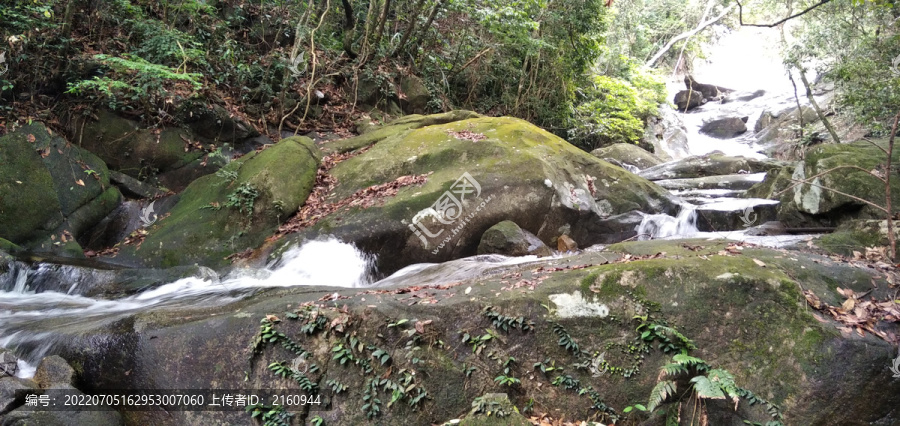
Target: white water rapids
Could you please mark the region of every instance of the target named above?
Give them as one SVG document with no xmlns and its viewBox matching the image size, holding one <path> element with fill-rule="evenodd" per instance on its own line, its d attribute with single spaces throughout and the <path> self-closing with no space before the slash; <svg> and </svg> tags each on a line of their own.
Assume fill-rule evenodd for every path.
<svg viewBox="0 0 900 426">
<path fill-rule="evenodd" d="M 364 287 L 372 284 L 375 270 L 374 259 L 353 246 L 331 239 L 323 241 L 312 241 L 286 251 L 278 261 L 261 270 L 239 271 L 221 279 L 208 269 L 203 277 L 188 277 L 127 297 L 115 300 L 107 300 L 53 291 L 34 292 L 26 286 L 30 273 L 39 273 L 40 266 L 35 269 L 22 267 L 7 272 L 16 274 L 14 287 L 6 291 L 0 290 L 0 347 L 12 348 L 24 344 L 35 346 L 29 352 L 29 361 L 34 362 L 52 346 L 51 334 L 55 325 L 64 324 L 69 328 L 112 320 L 141 310 L 179 306 L 199 306 L 229 303 L 263 288 L 298 286 L 353 287 Z M 34 373 L 34 367 L 21 361 L 18 376 L 28 377 Z M 69 288 L 69 293 L 74 290 L 74 286 Z"/>
</svg>

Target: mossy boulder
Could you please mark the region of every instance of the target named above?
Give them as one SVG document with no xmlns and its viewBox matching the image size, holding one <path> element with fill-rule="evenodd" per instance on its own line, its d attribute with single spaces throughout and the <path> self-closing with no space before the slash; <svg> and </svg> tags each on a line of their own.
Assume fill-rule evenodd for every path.
<svg viewBox="0 0 900 426">
<path fill-rule="evenodd" d="M 883 212 L 863 202 L 834 192 L 829 189 L 852 195 L 880 206 L 884 206 L 885 196 L 885 188 L 883 182 L 862 170 L 880 170 L 887 156 L 878 148 L 865 140 L 852 143 L 819 145 L 808 150 L 803 161 L 797 165 L 789 178 L 785 179 L 784 172 L 775 176 L 778 187 L 816 176 L 810 184 L 801 184 L 780 195 L 781 204 L 778 218 L 789 227 L 828 226 L 837 226 L 847 219 L 879 219 L 885 217 Z M 894 177 L 891 187 L 891 193 L 894 200 L 900 199 L 900 183 Z M 847 168 L 817 176 L 825 171 L 842 166 L 853 166 L 861 169 Z M 900 156 L 900 150 L 896 150 L 892 160 L 894 168 Z M 884 141 L 874 141 L 884 147 Z"/>
<path fill-rule="evenodd" d="M 199 177 L 214 173 L 225 164 L 224 158 L 208 155 L 207 150 L 216 146 L 210 142 L 233 141 L 240 138 L 254 136 L 255 132 L 234 121 L 223 124 L 220 116 L 228 114 L 215 108 L 201 114 L 206 108 L 192 103 L 183 114 L 189 118 L 192 108 L 197 110 L 197 121 L 188 123 L 196 128 L 198 136 L 189 128 L 170 127 L 161 129 L 143 128 L 138 122 L 105 110 L 98 111 L 95 119 L 78 116 L 69 120 L 73 142 L 102 158 L 110 168 L 140 180 L 150 180 L 173 191 L 181 191 L 191 182 Z"/>
<path fill-rule="evenodd" d="M 652 181 L 664 179 L 693 178 L 744 173 L 752 173 L 765 172 L 785 166 L 789 163 L 772 160 L 761 160 L 739 156 L 727 156 L 719 150 L 700 156 L 692 156 L 671 162 L 654 166 L 641 171 L 640 176 Z"/>
<path fill-rule="evenodd" d="M 884 247 L 889 245 L 887 225 L 886 220 L 849 220 L 844 222 L 832 233 L 824 235 L 816 239 L 814 245 L 830 253 L 835 253 L 852 257 L 854 250 L 864 254 L 867 247 Z M 900 239 L 898 232 L 898 224 L 895 220 L 894 227 L 895 238 Z"/>
<path fill-rule="evenodd" d="M 80 248 L 75 240 L 81 240 L 88 231 L 120 203 L 121 195 L 118 190 L 110 185 L 108 169 L 101 159 L 87 151 L 69 143 L 61 137 L 53 135 L 43 124 L 36 123 L 21 128 L 0 138 L 0 163 L 4 164 L 0 172 L 0 235 L 10 242 L 33 250 L 74 254 L 79 256 Z"/>
<path fill-rule="evenodd" d="M 522 229 L 515 223 L 511 221 L 503 221 L 488 229 L 482 236 L 477 249 L 477 254 L 501 254 L 511 256 L 523 256 L 528 255 L 547 256 L 551 254 L 549 247 L 531 233 Z"/>
<path fill-rule="evenodd" d="M 247 155 L 231 163 L 219 172 L 196 180 L 187 187 L 167 217 L 160 218 L 149 230 L 142 244 L 123 247 L 118 256 L 120 260 L 134 261 L 143 266 L 169 266 L 198 264 L 215 268 L 223 266 L 228 255 L 260 246 L 266 238 L 304 202 L 312 189 L 320 159 L 320 153 L 312 141 L 304 136 L 285 139 L 265 150 Z"/>
<path fill-rule="evenodd" d="M 378 255 L 381 272 L 390 272 L 413 263 L 442 261 L 474 254 L 483 233 L 498 222 L 511 220 L 546 243 L 561 234 L 560 228 L 587 229 L 582 223 L 597 223 L 596 232 L 575 232 L 570 235 L 580 246 L 586 247 L 601 241 L 604 233 L 603 219 L 630 211 L 673 212 L 677 209 L 675 199 L 668 192 L 645 180 L 582 151 L 563 140 L 525 121 L 509 117 L 495 118 L 482 117 L 465 119 L 470 113 L 456 112 L 443 115 L 408 118 L 358 137 L 322 146 L 326 150 L 343 151 L 375 144 L 370 149 L 335 166 L 330 172 L 337 184 L 326 197 L 330 200 L 341 200 L 371 186 L 391 182 L 402 176 L 427 175 L 427 183 L 400 188 L 397 194 L 372 207 L 337 211 L 283 244 L 328 234 L 354 243 L 364 250 Z"/>
<path fill-rule="evenodd" d="M 644 169 L 661 164 L 663 160 L 635 144 L 619 143 L 594 150 L 590 153 L 598 158 L 606 160 L 612 159 L 624 164 L 628 164 L 636 167 L 639 169 Z"/>
<path fill-rule="evenodd" d="M 399 87 L 402 95 L 399 97 L 400 105 L 404 112 L 411 114 L 421 114 L 425 113 L 428 107 L 428 103 L 432 97 L 428 89 L 421 78 L 414 75 L 406 75 L 399 78 Z"/>
<path fill-rule="evenodd" d="M 178 120 L 192 130 L 193 134 L 205 142 L 219 144 L 227 143 L 232 145 L 242 142 L 259 134 L 254 128 L 235 117 L 220 105 L 211 105 L 203 100 L 196 99 L 184 102 L 178 106 L 177 111 Z"/>
<path fill-rule="evenodd" d="M 190 131 L 176 128 L 168 128 L 156 133 L 150 129 L 141 128 L 138 122 L 122 117 L 105 110 L 97 112 L 97 120 L 78 117 L 71 120 L 70 127 L 74 129 L 73 142 L 102 158 L 110 168 L 139 179 L 162 172 L 173 170 L 188 164 L 204 155 L 203 152 L 187 149 L 192 136 Z"/>
<path fill-rule="evenodd" d="M 617 413 L 637 402 L 646 404 L 661 367 L 671 361 L 678 348 L 664 354 L 657 339 L 643 346 L 638 326 L 647 322 L 674 327 L 698 347 L 689 353 L 733 374 L 738 385 L 783 408 L 786 424 L 867 424 L 898 415 L 900 384 L 888 371 L 896 348 L 872 335 L 843 334 L 828 314 L 808 308 L 802 290 L 808 290 L 833 307 L 844 302 L 836 287 L 869 292 L 879 300 L 894 295 L 880 272 L 801 252 L 746 247 L 734 255 L 724 249 L 734 242 L 693 240 L 628 242 L 562 259 L 546 259 L 517 266 L 499 265 L 440 288 L 422 288 L 414 272 L 398 285 L 373 289 L 295 288 L 272 289 L 227 305 L 139 312 L 88 329 L 82 324 L 61 324 L 53 330 L 57 351 L 73 363 L 85 388 L 100 394 L 105 389 L 296 389 L 297 384 L 267 370 L 273 362 L 291 363 L 298 355 L 284 348 L 301 347 L 318 367 L 316 373 L 300 367 L 319 385 L 326 405 L 296 410 L 301 420 L 321 416 L 327 423 L 399 425 L 440 423 L 469 412 L 477 398 L 487 393 L 507 393 L 512 405 L 521 409 L 531 402 L 537 412 L 565 413 L 567 419 L 603 419 L 604 413 L 590 407 L 607 407 Z M 186 412 L 128 412 L 129 424 L 237 423 L 249 419 L 249 414 L 232 411 Z M 769 418 L 763 409 L 740 400 L 737 411 L 730 401 L 720 407 L 710 404 L 710 418 L 738 418 L 765 423 Z M 296 346 L 257 340 L 266 314 L 279 317 L 272 326 Z M 381 410 L 375 418 L 367 418 L 363 398 L 374 380 Z M 521 380 L 511 387 L 494 381 L 501 374 Z M 346 392 L 331 393 L 331 380 L 346 386 Z M 342 362 L 334 354 L 348 349 L 353 357 Z M 512 286 L 510 275 L 533 286 Z M 410 408 L 420 389 L 428 395 Z M 388 390 L 405 379 L 402 393 Z M 401 399 L 388 408 L 392 395 Z M 326 296 L 339 302 L 321 302 Z"/>
</svg>

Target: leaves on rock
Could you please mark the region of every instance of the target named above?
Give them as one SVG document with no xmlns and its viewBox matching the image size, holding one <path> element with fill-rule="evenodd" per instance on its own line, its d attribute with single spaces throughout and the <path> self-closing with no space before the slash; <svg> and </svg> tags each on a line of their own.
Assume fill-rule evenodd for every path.
<svg viewBox="0 0 900 426">
<path fill-rule="evenodd" d="M 804 291 L 804 295 L 809 305 L 817 310 L 826 312 L 835 320 L 845 325 L 839 329 L 846 335 L 856 332 L 860 336 L 864 336 L 866 331 L 889 342 L 898 342 L 898 336 L 891 332 L 879 327 L 879 322 L 900 323 L 900 301 L 890 299 L 879 301 L 873 298 L 865 299 L 869 292 L 857 293 L 851 289 L 837 288 L 837 292 L 847 299 L 838 307 L 829 305 L 823 302 L 814 294 L 808 290 Z"/>
<path fill-rule="evenodd" d="M 482 133 L 473 132 L 468 130 L 461 131 L 463 132 L 447 131 L 449 135 L 461 140 L 468 140 L 473 142 L 477 142 L 481 140 L 486 139 L 486 136 Z"/>
<path fill-rule="evenodd" d="M 402 176 L 390 182 L 371 186 L 357 191 L 345 199 L 332 203 L 326 202 L 326 197 L 336 185 L 336 181 L 328 172 L 338 163 L 366 151 L 367 148 L 352 153 L 334 154 L 326 157 L 317 171 L 317 175 L 313 190 L 297 214 L 280 227 L 276 235 L 283 235 L 300 231 L 316 223 L 323 218 L 339 210 L 354 207 L 365 209 L 380 203 L 383 199 L 396 195 L 399 189 L 407 186 L 424 184 L 427 180 L 427 174 Z"/>
</svg>

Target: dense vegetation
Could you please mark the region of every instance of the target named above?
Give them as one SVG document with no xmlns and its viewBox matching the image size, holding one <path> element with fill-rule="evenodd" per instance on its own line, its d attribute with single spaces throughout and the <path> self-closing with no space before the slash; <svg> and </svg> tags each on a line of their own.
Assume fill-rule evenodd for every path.
<svg viewBox="0 0 900 426">
<path fill-rule="evenodd" d="M 275 135 L 278 128 L 300 131 L 346 127 L 371 107 L 395 115 L 410 90 L 412 77 L 428 98 L 424 113 L 464 108 L 493 115 L 511 115 L 530 120 L 587 149 L 615 142 L 637 142 L 648 117 L 656 114 L 656 104 L 665 102 L 662 82 L 644 65 L 687 71 L 693 58 L 702 56 L 701 46 L 725 29 L 740 26 L 735 2 L 728 0 L 695 1 L 515 0 L 340 0 L 283 1 L 123 0 L 101 1 L 17 0 L 0 4 L 0 127 L 0 133 L 18 121 L 40 118 L 53 124 L 64 110 L 89 114 L 100 106 L 138 117 L 151 127 L 177 122 L 176 109 L 184 99 L 195 98 L 220 105 L 265 132 Z M 895 7 L 890 3 L 835 0 L 780 26 L 785 36 L 786 62 L 792 67 L 811 67 L 840 84 L 842 104 L 860 120 L 875 123 L 876 130 L 884 131 L 887 116 L 900 105 L 900 90 L 889 63 L 900 51 Z M 817 3 L 768 0 L 743 7 L 744 23 L 774 21 Z M 704 30 L 678 38 L 714 19 L 718 30 Z"/>
</svg>

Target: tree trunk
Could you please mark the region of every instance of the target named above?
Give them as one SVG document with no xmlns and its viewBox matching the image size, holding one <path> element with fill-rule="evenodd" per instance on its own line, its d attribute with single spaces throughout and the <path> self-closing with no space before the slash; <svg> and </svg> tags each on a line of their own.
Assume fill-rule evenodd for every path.
<svg viewBox="0 0 900 426">
<path fill-rule="evenodd" d="M 394 57 L 400 52 L 407 42 L 414 30 L 420 14 L 424 6 L 425 0 L 419 0 L 417 4 L 410 15 L 409 20 L 409 24 L 400 41 L 398 45 L 392 53 L 391 56 Z"/>
<path fill-rule="evenodd" d="M 342 0 L 342 4 L 344 9 L 345 15 L 343 30 L 343 49 L 351 59 L 355 59 L 357 55 L 352 49 L 355 26 L 355 21 L 352 6 L 348 0 Z"/>
<path fill-rule="evenodd" d="M 823 123 L 833 139 L 834 143 L 840 143 L 840 139 L 835 130 L 819 106 L 814 97 L 808 81 L 805 75 L 805 72 L 802 68 L 798 67 L 801 80 L 805 87 L 807 97 L 819 118 Z M 797 113 L 802 115 L 802 110 Z"/>
</svg>

